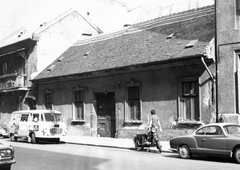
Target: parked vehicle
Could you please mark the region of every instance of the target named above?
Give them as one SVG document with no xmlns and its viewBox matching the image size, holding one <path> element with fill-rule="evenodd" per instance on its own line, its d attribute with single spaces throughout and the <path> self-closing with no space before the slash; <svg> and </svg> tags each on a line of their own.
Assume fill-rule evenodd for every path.
<svg viewBox="0 0 240 170">
<path fill-rule="evenodd" d="M 205 125 L 197 129 L 192 135 L 188 135 L 176 137 L 170 140 L 170 146 L 172 150 L 178 152 L 180 157 L 184 159 L 190 158 L 194 155 L 214 156 L 223 157 L 231 157 L 238 163 L 240 163 L 240 125 L 232 123 L 215 123 L 211 124 Z"/>
<path fill-rule="evenodd" d="M 59 111 L 49 110 L 25 110 L 21 111 L 16 111 L 12 113 L 10 122 L 9 123 L 7 127 L 8 135 L 11 139 L 12 140 L 17 141 L 18 138 L 23 138 L 27 139 L 31 141 L 31 143 L 38 143 L 38 141 L 43 140 L 50 140 L 54 141 L 57 143 L 61 142 L 60 141 L 60 136 L 64 136 L 68 133 L 67 132 L 66 124 L 63 122 L 61 113 Z"/>
<path fill-rule="evenodd" d="M 8 146 L 4 144 L 0 143 L 0 169 L 3 170 L 9 170 L 11 169 L 11 165 L 17 162 L 15 160 L 14 157 L 14 148 L 12 146 Z"/>
<path fill-rule="evenodd" d="M 135 149 L 141 151 L 145 148 L 143 147 L 157 147 L 157 148 L 160 152 L 161 154 L 161 148 L 160 141 L 156 141 L 154 138 L 154 132 L 148 129 L 146 133 L 141 134 L 137 134 L 134 138 L 133 140 L 135 145 Z"/>
<path fill-rule="evenodd" d="M 8 127 L 3 126 L 5 127 L 0 127 L 0 136 L 2 136 L 4 138 L 8 137 L 7 128 Z"/>
</svg>

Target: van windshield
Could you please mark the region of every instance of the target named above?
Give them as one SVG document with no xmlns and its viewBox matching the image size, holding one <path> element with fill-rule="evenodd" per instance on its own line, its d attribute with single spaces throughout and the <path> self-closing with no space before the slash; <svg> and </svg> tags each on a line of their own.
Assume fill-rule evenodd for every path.
<svg viewBox="0 0 240 170">
<path fill-rule="evenodd" d="M 44 113 L 45 118 L 46 122 L 62 122 L 62 119 L 61 114 L 48 113 Z"/>
</svg>

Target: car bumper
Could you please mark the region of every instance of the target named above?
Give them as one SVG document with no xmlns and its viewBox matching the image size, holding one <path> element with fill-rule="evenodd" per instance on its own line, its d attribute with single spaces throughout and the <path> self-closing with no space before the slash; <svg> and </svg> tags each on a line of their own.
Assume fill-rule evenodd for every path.
<svg viewBox="0 0 240 170">
<path fill-rule="evenodd" d="M 2 166 L 3 167 L 11 165 L 17 162 L 16 161 L 13 157 L 12 159 L 4 160 L 6 159 L 1 160 L 0 158 L 0 170 Z"/>
</svg>

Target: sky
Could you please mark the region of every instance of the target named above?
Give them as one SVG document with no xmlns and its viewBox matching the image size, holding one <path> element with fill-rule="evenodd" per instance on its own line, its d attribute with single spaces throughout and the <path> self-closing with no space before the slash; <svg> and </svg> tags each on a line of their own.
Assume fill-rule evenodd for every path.
<svg viewBox="0 0 240 170">
<path fill-rule="evenodd" d="M 123 27 L 124 24 L 131 24 L 134 22 L 140 22 L 138 21 L 149 19 L 150 15 L 155 15 L 151 10 L 155 11 L 159 9 L 159 7 L 168 7 L 174 4 L 184 2 L 189 0 L 0 0 L 0 39 L 2 39 L 13 32 L 23 27 L 27 28 L 28 30 L 33 31 L 37 29 L 39 25 L 45 22 L 48 22 L 70 9 L 76 9 L 83 17 L 87 17 L 93 23 L 105 32 L 113 31 Z M 150 11 L 147 17 L 143 15 L 143 11 Z M 190 0 L 192 1 L 199 1 L 197 0 Z M 86 15 L 88 11 L 90 14 Z M 212 1 L 210 0 L 204 0 L 207 1 Z"/>
</svg>

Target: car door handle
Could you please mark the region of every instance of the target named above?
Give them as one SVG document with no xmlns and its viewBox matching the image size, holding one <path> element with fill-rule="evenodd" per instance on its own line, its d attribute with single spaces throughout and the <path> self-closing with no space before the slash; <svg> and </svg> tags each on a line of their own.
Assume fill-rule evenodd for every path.
<svg viewBox="0 0 240 170">
<path fill-rule="evenodd" d="M 202 143 L 203 142 L 207 141 L 207 139 L 202 139 Z"/>
</svg>

